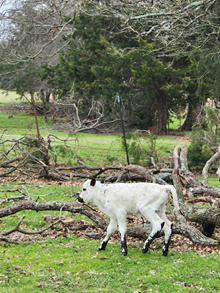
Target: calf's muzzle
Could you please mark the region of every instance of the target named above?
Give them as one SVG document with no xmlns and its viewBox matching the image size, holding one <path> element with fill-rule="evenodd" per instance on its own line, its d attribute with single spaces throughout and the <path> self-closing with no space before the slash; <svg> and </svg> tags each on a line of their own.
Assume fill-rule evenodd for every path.
<svg viewBox="0 0 220 293">
<path fill-rule="evenodd" d="M 84 203 L 84 200 L 79 196 L 78 195 L 77 199 L 80 203 Z"/>
</svg>

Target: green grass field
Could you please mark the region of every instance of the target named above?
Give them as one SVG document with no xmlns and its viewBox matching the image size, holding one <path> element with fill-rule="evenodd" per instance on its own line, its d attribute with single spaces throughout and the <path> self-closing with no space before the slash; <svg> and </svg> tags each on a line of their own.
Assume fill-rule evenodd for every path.
<svg viewBox="0 0 220 293">
<path fill-rule="evenodd" d="M 105 164 L 113 164 L 126 163 L 126 155 L 122 146 L 122 135 L 120 134 L 109 135 L 99 134 L 95 135 L 91 134 L 80 133 L 76 135 L 55 131 L 53 129 L 53 123 L 49 118 L 46 124 L 43 117 L 39 115 L 38 120 L 41 135 L 47 140 L 47 132 L 44 127 L 46 127 L 49 133 L 62 138 L 62 139 L 68 137 L 73 140 L 65 143 L 65 144 L 54 138 L 52 138 L 52 145 L 60 154 L 60 160 L 64 160 L 65 163 L 74 164 L 76 157 L 81 159 L 87 164 L 96 165 Z M 0 112 L 0 135 L 5 130 L 4 136 L 3 138 L 8 140 L 21 138 L 22 136 L 31 135 L 36 137 L 37 135 L 35 120 L 34 116 L 28 115 L 25 113 L 14 114 L 10 115 L 5 112 Z M 155 153 L 158 157 L 161 155 L 167 157 L 167 158 L 172 157 L 172 149 L 180 143 L 179 138 L 172 136 L 168 136 L 164 137 L 157 137 Z M 149 137 L 144 137 L 140 139 L 142 148 L 146 150 L 150 149 L 151 145 Z M 63 152 L 69 153 L 69 157 L 61 153 Z M 66 150 L 61 146 L 65 145 Z M 189 143 L 184 141 L 184 145 Z"/>
<path fill-rule="evenodd" d="M 74 292 L 78 293 L 87 292 L 113 292 L 122 293 L 145 292 L 188 292 L 205 292 L 209 293 L 220 292 L 220 284 L 219 256 L 215 254 L 204 256 L 200 256 L 193 252 L 187 253 L 183 253 L 171 252 L 167 258 L 162 257 L 160 250 L 152 251 L 146 254 L 142 254 L 139 247 L 135 246 L 130 247 L 129 253 L 128 257 L 121 257 L 119 246 L 109 243 L 108 249 L 103 252 L 97 252 L 97 241 L 85 239 L 81 237 L 72 236 L 70 237 L 60 237 L 56 239 L 44 239 L 36 243 L 0 247 L 1 256 L 0 289 L 2 293 L 53 292 Z"/>
</svg>

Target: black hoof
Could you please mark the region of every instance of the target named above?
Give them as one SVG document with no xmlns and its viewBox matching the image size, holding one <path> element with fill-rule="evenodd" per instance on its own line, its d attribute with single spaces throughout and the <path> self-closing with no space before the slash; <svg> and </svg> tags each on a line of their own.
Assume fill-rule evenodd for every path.
<svg viewBox="0 0 220 293">
<path fill-rule="evenodd" d="M 104 251 L 105 249 L 106 248 L 102 248 L 102 247 L 97 250 L 99 251 Z"/>
<path fill-rule="evenodd" d="M 107 245 L 107 242 L 103 241 L 100 246 L 98 250 L 101 251 L 101 250 L 105 250 Z"/>
</svg>

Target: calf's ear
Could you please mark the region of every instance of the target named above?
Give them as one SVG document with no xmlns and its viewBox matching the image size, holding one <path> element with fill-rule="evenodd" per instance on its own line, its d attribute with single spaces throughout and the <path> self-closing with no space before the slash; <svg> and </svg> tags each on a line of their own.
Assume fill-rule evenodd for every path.
<svg viewBox="0 0 220 293">
<path fill-rule="evenodd" d="M 91 186 L 95 186 L 96 181 L 97 180 L 93 178 L 90 183 Z"/>
</svg>

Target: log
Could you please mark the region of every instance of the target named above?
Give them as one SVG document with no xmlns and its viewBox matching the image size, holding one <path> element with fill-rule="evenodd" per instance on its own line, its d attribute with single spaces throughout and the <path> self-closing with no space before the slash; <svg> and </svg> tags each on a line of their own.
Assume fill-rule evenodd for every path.
<svg viewBox="0 0 220 293">
<path fill-rule="evenodd" d="M 96 211 L 87 205 L 85 204 L 81 204 L 75 201 L 71 202 L 57 201 L 45 202 L 22 201 L 21 202 L 13 204 L 7 207 L 4 207 L 0 209 L 0 218 L 3 217 L 15 214 L 16 213 L 23 210 L 33 210 L 37 212 L 40 211 L 56 210 L 59 211 L 67 211 L 73 213 L 79 213 L 85 215 L 93 221 L 100 227 L 104 229 L 108 226 L 108 222 Z"/>
<path fill-rule="evenodd" d="M 209 222 L 214 223 L 216 227 L 220 227 L 220 213 L 219 204 L 217 204 L 213 206 L 215 207 L 211 207 L 200 209 L 194 208 L 196 207 L 192 205 L 190 206 L 185 206 L 184 210 L 183 211 L 185 216 L 188 221 L 196 222 L 201 224 Z"/>
<path fill-rule="evenodd" d="M 135 173 L 143 177 L 149 182 L 155 182 L 155 180 L 154 176 L 151 175 L 147 169 L 143 167 L 138 165 L 134 165 L 130 164 L 130 165 L 124 167 L 124 169 L 125 171 Z"/>
<path fill-rule="evenodd" d="M 216 198 L 220 198 L 220 188 L 207 188 L 203 187 L 201 188 L 191 188 L 190 190 L 194 197 L 202 195 L 203 196 L 210 196 Z"/>
<path fill-rule="evenodd" d="M 183 236 L 189 239 L 195 244 L 206 246 L 218 245 L 219 244 L 217 240 L 204 236 L 199 230 L 185 222 L 181 223 L 174 223 L 173 226 L 172 234 L 178 234 Z M 128 224 L 127 235 L 130 236 L 145 239 L 146 239 L 146 234 L 149 235 L 151 231 L 151 225 L 149 224 L 142 224 L 142 225 L 130 227 L 132 226 Z M 159 237 L 161 237 L 164 233 L 160 233 Z"/>
<path fill-rule="evenodd" d="M 57 201 L 47 202 L 22 201 L 0 209 L 0 218 L 12 215 L 20 211 L 24 210 L 45 211 L 51 210 L 66 211 L 73 213 L 79 213 L 85 215 L 98 225 L 97 226 L 105 231 L 109 223 L 101 215 L 101 214 L 88 205 L 77 202 L 76 201 L 72 202 Z M 173 233 L 181 234 L 189 238 L 193 242 L 197 244 L 207 245 L 207 246 L 219 244 L 216 240 L 204 236 L 200 231 L 193 227 L 183 221 L 175 224 L 174 227 Z M 150 233 L 151 229 L 150 225 L 143 225 L 132 227 L 128 225 L 127 233 L 129 236 L 141 238 L 146 238 L 146 234 Z"/>
</svg>

